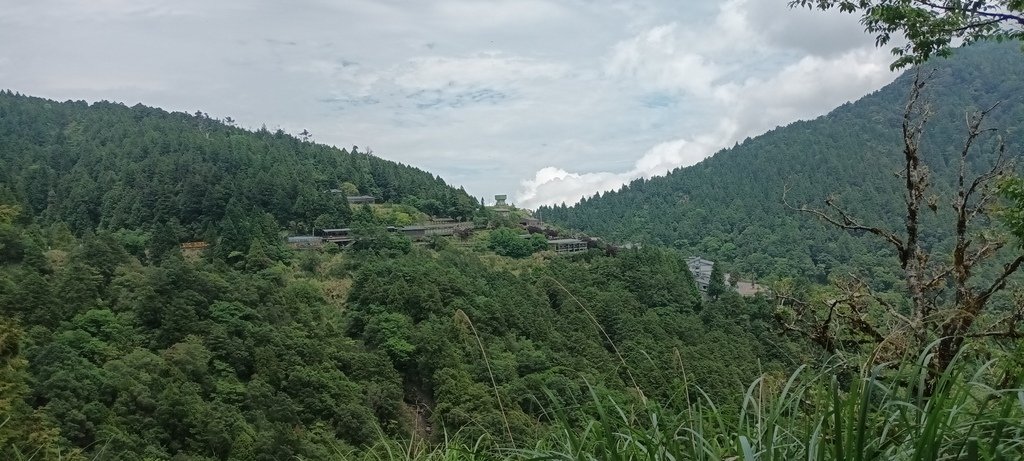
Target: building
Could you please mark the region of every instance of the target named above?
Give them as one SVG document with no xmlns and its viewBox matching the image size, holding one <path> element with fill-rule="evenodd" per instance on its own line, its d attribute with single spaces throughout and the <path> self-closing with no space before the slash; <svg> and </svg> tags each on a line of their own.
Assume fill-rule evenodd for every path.
<svg viewBox="0 0 1024 461">
<path fill-rule="evenodd" d="M 294 249 L 307 249 L 318 248 L 322 246 L 325 238 L 317 236 L 290 236 L 292 237 L 287 237 L 286 242 L 288 246 Z"/>
<path fill-rule="evenodd" d="M 324 242 L 337 244 L 341 246 L 346 246 L 352 243 L 354 239 L 351 228 L 336 228 L 332 229 L 322 229 L 316 232 L 317 236 L 322 237 Z"/>
<path fill-rule="evenodd" d="M 508 196 L 501 194 L 503 195 L 494 195 L 496 203 L 491 209 L 494 212 L 503 217 L 509 216 L 511 212 L 511 209 L 506 202 Z"/>
<path fill-rule="evenodd" d="M 577 239 L 556 239 L 547 241 L 549 249 L 559 254 L 583 252 L 587 251 L 587 242 Z"/>
<path fill-rule="evenodd" d="M 427 228 L 424 226 L 407 226 L 397 229 L 401 234 L 413 240 L 421 239 L 426 237 L 427 233 Z"/>
<path fill-rule="evenodd" d="M 475 228 L 473 222 L 457 222 L 450 220 L 447 222 L 433 221 L 421 226 L 425 228 L 425 236 L 450 236 L 455 235 L 458 231 Z"/>
<path fill-rule="evenodd" d="M 692 274 L 698 288 L 702 293 L 706 292 L 710 283 L 711 272 L 712 272 L 714 266 L 714 262 L 695 256 L 687 258 L 687 265 Z"/>
<path fill-rule="evenodd" d="M 533 217 L 526 217 L 520 221 L 521 225 L 528 227 L 537 227 L 541 226 L 542 222 L 538 219 Z"/>
<path fill-rule="evenodd" d="M 350 205 L 371 204 L 375 204 L 375 197 L 366 195 L 362 195 L 358 196 L 353 196 L 345 197 Z"/>
</svg>

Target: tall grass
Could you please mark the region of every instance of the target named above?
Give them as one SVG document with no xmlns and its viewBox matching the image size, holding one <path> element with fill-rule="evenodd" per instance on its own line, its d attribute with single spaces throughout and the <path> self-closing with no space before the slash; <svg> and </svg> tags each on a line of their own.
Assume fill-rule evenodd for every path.
<svg viewBox="0 0 1024 461">
<path fill-rule="evenodd" d="M 786 461 L 947 460 L 1024 460 L 1024 390 L 1019 376 L 1013 388 L 999 388 L 1003 368 L 994 362 L 977 363 L 960 357 L 937 381 L 930 397 L 923 391 L 931 356 L 925 353 L 903 363 L 872 366 L 843 381 L 839 377 L 843 364 L 799 368 L 784 383 L 758 378 L 747 389 L 738 415 L 727 414 L 696 386 L 683 390 L 700 398 L 686 399 L 673 409 L 655 402 L 622 405 L 592 389 L 593 418 L 582 426 L 569 424 L 569 419 L 555 409 L 556 421 L 549 433 L 528 450 L 482 444 L 467 445 L 449 441 L 433 450 L 391 450 L 391 456 L 364 456 L 360 459 L 480 460 L 485 459 L 609 461 L 658 460 Z"/>
</svg>

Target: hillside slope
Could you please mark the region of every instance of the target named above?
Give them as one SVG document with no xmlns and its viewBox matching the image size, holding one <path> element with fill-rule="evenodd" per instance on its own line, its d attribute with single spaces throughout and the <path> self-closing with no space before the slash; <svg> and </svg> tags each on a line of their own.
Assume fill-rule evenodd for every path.
<svg viewBox="0 0 1024 461">
<path fill-rule="evenodd" d="M 248 132 L 205 117 L 106 103 L 60 103 L 3 92 L 0 96 L 0 459 L 66 460 L 107 459 L 243 460 L 338 459 L 375 445 L 465 440 L 493 446 L 531 446 L 550 429 L 551 411 L 562 411 L 575 422 L 592 418 L 591 394 L 637 404 L 648 398 L 671 402 L 691 383 L 733 409 L 745 385 L 763 372 L 782 373 L 811 354 L 800 341 L 773 337 L 770 300 L 725 293 L 716 300 L 701 297 L 685 264 L 676 254 L 653 248 L 619 252 L 598 250 L 563 257 L 547 251 L 512 259 L 492 252 L 488 232 L 518 237 L 518 220 L 494 219 L 466 193 L 425 172 L 366 155 L 304 142 L 280 132 Z M 403 234 L 387 232 L 386 210 L 425 211 L 512 227 L 414 244 Z M 324 224 L 353 226 L 356 242 L 345 249 L 331 245 L 294 249 L 286 245 L 281 230 L 301 231 Z M 346 199 L 326 190 L 353 189 L 399 205 L 349 208 Z M 206 252 L 184 251 L 179 243 L 200 237 L 210 244 Z"/>
<path fill-rule="evenodd" d="M 448 215 L 467 218 L 477 202 L 463 190 L 453 188 L 431 173 L 369 155 L 302 141 L 281 131 L 247 131 L 201 114 L 170 113 L 160 109 L 111 103 L 58 102 L 6 92 L 0 92 L 0 199 L 22 204 L 24 209 L 48 222 L 65 221 L 77 235 L 92 229 L 152 229 L 173 222 L 181 225 L 181 239 L 197 238 L 223 218 L 233 201 L 235 208 L 272 214 L 282 226 L 307 230 L 311 225 L 338 226 L 346 223 L 350 213 L 345 199 L 327 192 L 349 182 L 361 192 L 385 201 L 438 200 Z"/>
<path fill-rule="evenodd" d="M 894 174 L 901 169 L 902 156 L 899 126 L 913 70 L 882 89 L 817 119 L 793 123 L 726 149 L 692 167 L 678 169 L 663 177 L 637 180 L 619 190 L 587 199 L 576 205 L 541 208 L 544 219 L 622 242 L 644 242 L 668 245 L 681 250 L 732 263 L 737 272 L 754 275 L 803 276 L 823 281 L 830 272 L 889 264 L 887 250 L 868 237 L 845 234 L 826 227 L 814 219 L 787 209 L 781 201 L 784 187 L 791 187 L 791 202 L 819 204 L 831 193 L 859 216 L 895 227 L 901 224 L 902 191 L 900 181 Z M 989 119 L 988 126 L 1000 128 L 1008 144 L 1008 152 L 1019 158 L 1024 122 L 1024 82 L 1024 63 L 1019 44 L 984 44 L 960 50 L 952 58 L 928 64 L 936 70 L 925 92 L 934 111 L 923 144 L 938 189 L 951 187 L 956 156 L 963 144 L 965 111 L 1001 103 Z M 974 168 L 981 169 L 993 159 L 991 141 L 976 153 Z M 925 241 L 938 245 L 949 231 L 930 225 Z M 944 222 L 941 216 L 928 218 L 932 224 Z"/>
</svg>

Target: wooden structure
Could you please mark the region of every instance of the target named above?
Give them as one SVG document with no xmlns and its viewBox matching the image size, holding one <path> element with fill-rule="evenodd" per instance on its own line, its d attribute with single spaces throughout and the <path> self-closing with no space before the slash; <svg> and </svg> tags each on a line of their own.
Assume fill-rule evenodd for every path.
<svg viewBox="0 0 1024 461">
<path fill-rule="evenodd" d="M 337 244 L 341 246 L 349 246 L 354 240 L 354 236 L 352 235 L 351 228 L 335 228 L 333 229 L 323 229 L 318 232 L 318 236 L 323 238 L 324 242 Z"/>
<path fill-rule="evenodd" d="M 555 239 L 547 241 L 549 249 L 554 251 L 558 254 L 564 254 L 582 252 L 587 251 L 587 242 L 577 239 Z"/>
<path fill-rule="evenodd" d="M 194 241 L 190 242 L 181 243 L 180 247 L 183 250 L 205 250 L 210 245 L 204 241 Z"/>
</svg>

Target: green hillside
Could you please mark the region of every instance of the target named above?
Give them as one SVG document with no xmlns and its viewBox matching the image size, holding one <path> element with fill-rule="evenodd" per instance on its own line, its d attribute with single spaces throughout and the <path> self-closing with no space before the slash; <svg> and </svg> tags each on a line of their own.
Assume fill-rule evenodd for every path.
<svg viewBox="0 0 1024 461">
<path fill-rule="evenodd" d="M 771 301 L 727 292 L 713 299 L 702 299 L 681 256 L 655 248 L 629 251 L 600 248 L 558 257 L 539 234 L 526 241 L 517 220 L 492 215 L 465 193 L 424 172 L 366 155 L 304 142 L 283 133 L 248 132 L 207 118 L 107 103 L 62 103 L 4 93 L 0 102 L 0 459 L 63 460 L 241 460 L 342 459 L 373 447 L 414 440 L 425 449 L 452 439 L 493 449 L 534 445 L 553 430 L 554 411 L 582 425 L 596 414 L 590 402 L 594 394 L 629 405 L 656 399 L 682 409 L 681 397 L 714 396 L 729 419 L 736 417 L 742 389 L 762 372 L 782 377 L 797 363 L 816 356 L 798 340 L 774 336 Z M 476 233 L 417 242 L 385 230 L 395 216 L 423 216 L 420 210 L 490 225 Z M 356 242 L 344 249 L 331 245 L 304 250 L 289 249 L 281 235 L 327 224 L 352 226 Z M 354 187 L 394 205 L 349 208 L 344 198 L 324 191 Z M 208 250 L 182 250 L 179 243 L 205 239 Z"/>
<path fill-rule="evenodd" d="M 6 92 L 0 92 L 0 198 L 21 205 L 29 215 L 38 216 L 42 223 L 65 222 L 76 235 L 95 229 L 162 229 L 162 233 L 173 232 L 176 240 L 197 240 L 215 228 L 231 208 L 270 214 L 283 227 L 305 231 L 312 227 L 343 227 L 352 215 L 343 196 L 327 192 L 348 183 L 355 186 L 355 193 L 371 195 L 388 202 L 402 202 L 416 206 L 421 200 L 437 200 L 440 214 L 460 218 L 470 217 L 477 201 L 427 172 L 366 154 L 302 141 L 281 131 L 246 131 L 199 113 L 192 115 L 138 105 L 131 107 L 113 103 L 58 102 Z"/>
<path fill-rule="evenodd" d="M 829 274 L 850 272 L 853 268 L 894 267 L 888 251 L 871 236 L 849 235 L 823 225 L 812 217 L 786 209 L 781 198 L 787 186 L 791 203 L 821 206 L 829 194 L 862 219 L 896 228 L 902 223 L 902 183 L 895 175 L 902 167 L 900 123 L 914 71 L 910 71 L 882 89 L 814 120 L 797 122 L 742 142 L 690 167 L 678 169 L 665 176 L 634 181 L 620 190 L 585 199 L 575 206 L 542 207 L 541 213 L 547 220 L 620 242 L 649 242 L 731 263 L 735 272 L 755 276 L 792 276 L 824 282 Z M 952 58 L 934 60 L 922 68 L 923 73 L 935 72 L 924 92 L 933 111 L 922 146 L 939 191 L 952 189 L 956 159 L 966 134 L 965 113 L 1000 102 L 986 126 L 998 128 L 1008 144 L 1008 153 L 1019 158 L 1024 141 L 1024 79 L 1024 66 L 1018 43 L 988 43 L 957 50 Z M 924 241 L 939 246 L 952 232 L 936 223 L 950 223 L 948 202 L 941 202 L 938 216 L 929 215 Z M 995 159 L 992 139 L 977 149 L 971 166 L 980 172 Z"/>
</svg>

